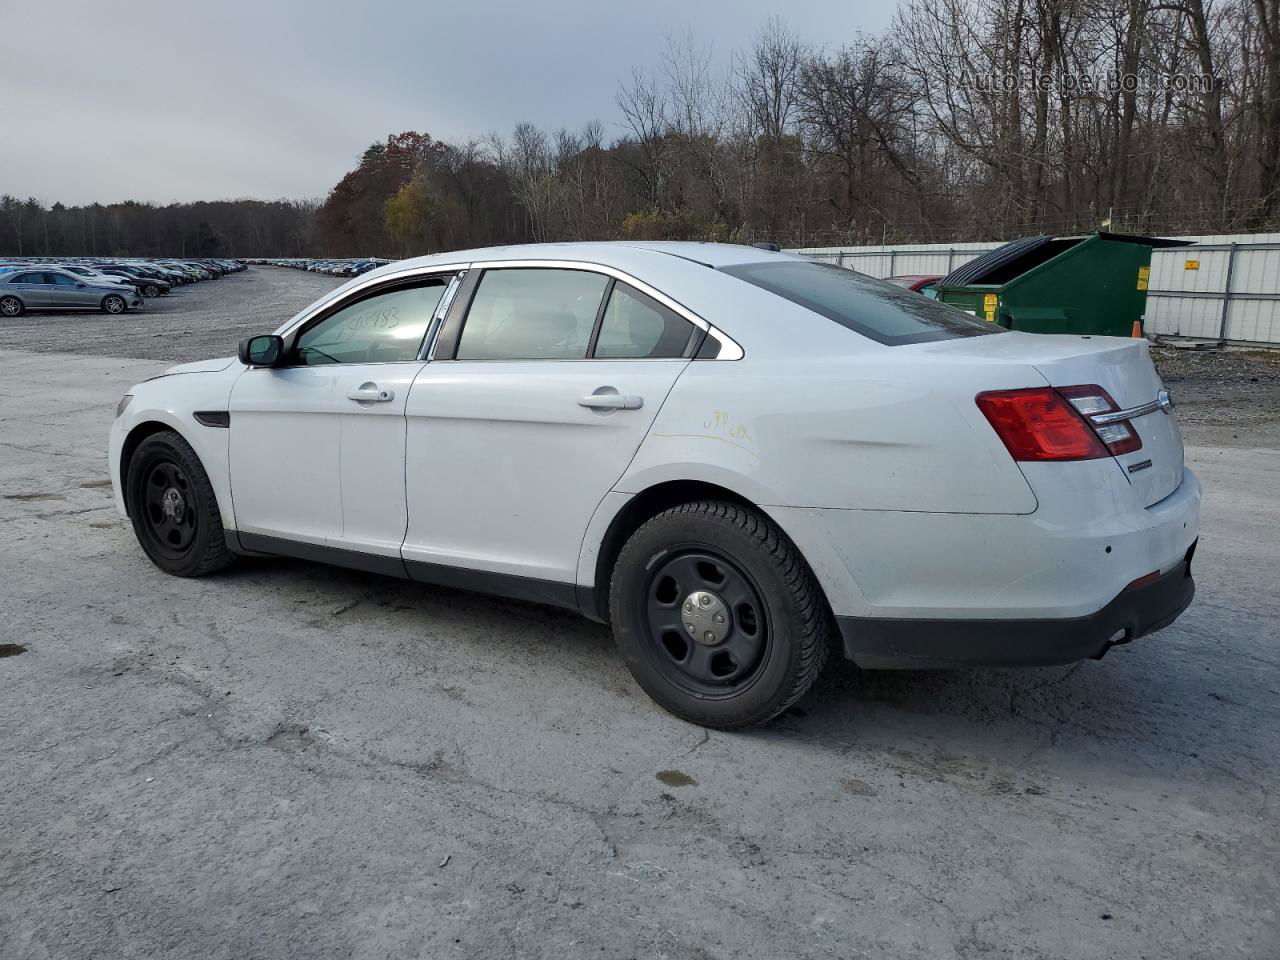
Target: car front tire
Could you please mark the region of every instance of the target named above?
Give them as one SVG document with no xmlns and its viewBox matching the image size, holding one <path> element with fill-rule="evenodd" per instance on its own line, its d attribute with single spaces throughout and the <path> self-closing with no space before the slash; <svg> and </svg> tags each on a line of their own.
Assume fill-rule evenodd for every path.
<svg viewBox="0 0 1280 960">
<path fill-rule="evenodd" d="M 808 691 L 826 663 L 833 635 L 832 619 L 820 588 L 807 564 L 785 533 L 759 511 L 730 502 L 703 501 L 678 505 L 651 518 L 630 537 L 617 558 L 610 585 L 610 608 L 616 642 L 637 683 L 660 705 L 677 716 L 705 727 L 728 729 L 764 723 L 788 709 Z"/>
<path fill-rule="evenodd" d="M 127 304 L 123 297 L 113 294 L 103 298 L 101 306 L 103 311 L 109 314 L 123 314 L 127 309 Z"/>
<path fill-rule="evenodd" d="M 180 435 L 172 431 L 162 431 L 145 438 L 133 453 L 126 468 L 125 491 L 128 510 L 137 540 L 154 564 L 174 576 L 195 577 L 213 573 L 230 565 L 234 558 L 226 543 L 222 520 L 212 485 L 195 452 Z"/>
<path fill-rule="evenodd" d="M 144 285 L 143 292 L 144 296 L 150 298 L 154 298 L 160 295 L 160 288 L 156 285 L 152 284 Z"/>
<path fill-rule="evenodd" d="M 21 316 L 24 311 L 24 306 L 21 300 L 13 296 L 0 297 L 0 316 L 9 317 L 16 317 Z"/>
</svg>

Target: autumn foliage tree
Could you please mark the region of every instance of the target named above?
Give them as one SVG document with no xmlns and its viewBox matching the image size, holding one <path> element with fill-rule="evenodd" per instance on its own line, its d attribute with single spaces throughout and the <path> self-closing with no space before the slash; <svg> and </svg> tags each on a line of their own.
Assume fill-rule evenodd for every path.
<svg viewBox="0 0 1280 960">
<path fill-rule="evenodd" d="M 386 220 L 386 206 L 413 177 L 420 164 L 429 156 L 444 148 L 428 135 L 409 131 L 390 136 L 384 141 L 374 143 L 365 150 L 358 165 L 335 186 L 317 211 L 315 225 L 315 240 L 328 254 L 341 256 L 376 255 L 391 249 L 392 239 Z M 407 227 L 401 217 L 399 227 L 402 231 Z"/>
</svg>

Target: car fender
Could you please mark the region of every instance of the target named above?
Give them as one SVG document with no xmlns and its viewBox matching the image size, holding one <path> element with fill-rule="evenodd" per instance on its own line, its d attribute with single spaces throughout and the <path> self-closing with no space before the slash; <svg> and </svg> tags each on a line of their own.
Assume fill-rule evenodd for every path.
<svg viewBox="0 0 1280 960">
<path fill-rule="evenodd" d="M 596 573 L 604 541 L 616 517 L 637 496 L 664 483 L 695 481 L 719 487 L 752 504 L 779 526 L 796 545 L 814 573 L 833 611 L 842 616 L 867 615 L 871 608 L 844 561 L 824 531 L 819 510 L 770 506 L 777 498 L 746 475 L 703 462 L 686 462 L 666 465 L 627 475 L 625 485 L 631 492 L 621 491 L 622 482 L 604 497 L 594 513 L 585 532 L 578 562 L 576 582 L 581 592 L 596 590 Z"/>
<path fill-rule="evenodd" d="M 140 426 L 159 424 L 180 434 L 196 453 L 210 480 L 225 529 L 234 530 L 236 526 L 229 470 L 229 430 L 224 427 L 206 425 L 195 418 L 196 413 L 223 413 L 227 412 L 231 388 L 243 367 L 217 373 L 186 373 L 176 376 L 164 376 L 135 385 L 130 391 L 133 399 L 112 426 L 109 450 L 111 475 L 117 510 L 126 515 L 123 491 L 125 468 L 123 457 L 128 440 Z"/>
</svg>

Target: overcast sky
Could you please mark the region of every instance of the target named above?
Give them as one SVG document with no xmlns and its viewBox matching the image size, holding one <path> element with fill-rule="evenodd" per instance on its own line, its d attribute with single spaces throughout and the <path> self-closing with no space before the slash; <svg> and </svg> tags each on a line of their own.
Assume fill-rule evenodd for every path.
<svg viewBox="0 0 1280 960">
<path fill-rule="evenodd" d="M 634 66 L 654 70 L 660 63 L 666 36 L 690 30 L 724 64 L 733 49 L 745 47 L 771 15 L 782 13 L 802 40 L 832 47 L 888 25 L 894 0 L 812 0 L 790 6 L 761 0 L 647 0 L 624 3 L 536 0 L 525 3 L 401 2 L 228 0 L 196 5 L 170 0 L 62 0 L 44 5 L 9 33 L 0 62 L 0 94 L 10 113 L 0 143 L 0 192 L 72 204 L 92 201 L 323 197 L 370 142 L 410 128 L 452 141 L 510 129 L 524 119 L 550 129 L 600 119 L 609 137 L 622 134 L 614 95 Z"/>
</svg>

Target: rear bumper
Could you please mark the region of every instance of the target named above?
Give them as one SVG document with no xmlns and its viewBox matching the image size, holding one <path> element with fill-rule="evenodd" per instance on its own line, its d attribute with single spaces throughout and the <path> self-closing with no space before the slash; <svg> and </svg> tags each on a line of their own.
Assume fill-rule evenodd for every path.
<svg viewBox="0 0 1280 960">
<path fill-rule="evenodd" d="M 1196 547 L 1193 543 L 1180 563 L 1154 581 L 1124 591 L 1095 614 L 1067 619 L 977 620 L 908 619 L 837 617 L 847 657 L 866 669 L 922 669 L 995 666 L 1049 666 L 1101 658 L 1114 645 L 1125 643 L 1169 625 L 1191 604 L 1195 591 L 1190 565 Z"/>
</svg>

